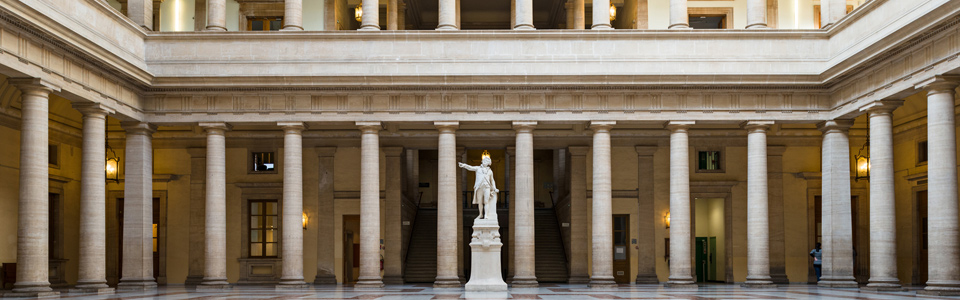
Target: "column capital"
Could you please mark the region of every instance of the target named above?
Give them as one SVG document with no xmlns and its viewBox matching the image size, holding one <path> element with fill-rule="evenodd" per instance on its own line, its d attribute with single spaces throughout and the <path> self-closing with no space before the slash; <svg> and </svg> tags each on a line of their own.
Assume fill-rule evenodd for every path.
<svg viewBox="0 0 960 300">
<path fill-rule="evenodd" d="M 745 121 L 740 124 L 742 128 L 750 132 L 755 131 L 766 131 L 772 125 L 776 123 L 774 121 L 760 120 L 754 121 Z"/>
<path fill-rule="evenodd" d="M 591 121 L 589 126 L 592 130 L 597 131 L 608 131 L 614 127 L 612 126 L 615 126 L 617 122 L 615 121 Z"/>
<path fill-rule="evenodd" d="M 382 147 L 382 151 L 383 151 L 386 157 L 400 157 L 403 151 L 403 147 Z"/>
<path fill-rule="evenodd" d="M 518 132 L 532 132 L 538 124 L 538 122 L 536 121 L 513 121 L 512 124 L 512 128 Z"/>
<path fill-rule="evenodd" d="M 149 123 L 136 121 L 128 121 L 126 122 L 121 122 L 121 127 L 129 134 L 138 134 L 149 135 L 157 131 L 157 125 Z"/>
<path fill-rule="evenodd" d="M 205 148 L 193 147 L 186 149 L 191 158 L 205 158 L 207 153 Z"/>
<path fill-rule="evenodd" d="M 301 133 L 309 127 L 303 122 L 291 122 L 285 121 L 283 122 L 277 122 L 277 126 L 281 127 L 285 133 Z"/>
<path fill-rule="evenodd" d="M 457 121 L 436 121 L 435 123 L 434 121 L 434 126 L 441 132 L 453 132 L 457 130 L 459 126 L 459 122 Z"/>
<path fill-rule="evenodd" d="M 928 95 L 944 93 L 953 93 L 960 83 L 960 76 L 952 76 L 936 75 L 921 81 L 915 85 L 915 88 L 928 91 Z"/>
<path fill-rule="evenodd" d="M 658 147 L 659 146 L 639 145 L 634 147 L 639 157 L 640 156 L 653 156 L 656 151 L 657 151 Z"/>
<path fill-rule="evenodd" d="M 224 122 L 198 122 L 198 126 L 202 128 L 209 134 L 222 134 L 226 131 L 232 130 L 232 125 Z"/>
<path fill-rule="evenodd" d="M 334 157 L 335 154 L 337 150 L 337 147 L 317 147 L 317 152 L 319 157 Z"/>
<path fill-rule="evenodd" d="M 584 156 L 589 152 L 590 148 L 589 146 L 570 146 L 569 145 L 568 150 L 572 156 Z"/>
<path fill-rule="evenodd" d="M 374 133 L 379 132 L 382 128 L 382 123 L 378 121 L 358 121 L 355 123 L 357 127 L 358 126 L 362 133 Z"/>
<path fill-rule="evenodd" d="M 840 119 L 836 120 L 829 120 L 823 121 L 817 124 L 817 129 L 825 133 L 832 132 L 846 132 L 853 126 L 854 120 L 844 119 Z"/>
<path fill-rule="evenodd" d="M 115 113 L 115 110 L 107 106 L 100 103 L 84 102 L 86 103 L 73 103 L 72 107 L 82 113 L 84 117 L 92 117 L 103 118 L 110 114 Z"/>
<path fill-rule="evenodd" d="M 869 102 L 858 109 L 862 112 L 867 112 L 871 115 L 878 114 L 892 114 L 893 111 L 903 105 L 904 100 L 876 100 L 878 101 Z"/>
<path fill-rule="evenodd" d="M 691 126 L 696 124 L 696 121 L 669 121 L 665 123 L 664 127 L 669 130 L 672 131 L 686 131 Z"/>
<path fill-rule="evenodd" d="M 25 94 L 36 93 L 43 93 L 58 92 L 61 90 L 60 87 L 46 80 L 39 78 L 10 78 L 6 81 L 15 86 L 19 89 Z"/>
</svg>

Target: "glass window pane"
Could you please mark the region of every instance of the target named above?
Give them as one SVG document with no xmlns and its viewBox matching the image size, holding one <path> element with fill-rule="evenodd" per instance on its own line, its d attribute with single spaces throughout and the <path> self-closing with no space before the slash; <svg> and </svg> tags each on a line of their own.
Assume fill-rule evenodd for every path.
<svg viewBox="0 0 960 300">
<path fill-rule="evenodd" d="M 262 217 L 256 216 L 251 216 L 250 225 L 250 227 L 251 229 L 256 228 L 262 228 Z"/>
<path fill-rule="evenodd" d="M 262 234 L 260 230 L 253 230 L 249 233 L 251 234 L 250 241 L 253 242 L 262 242 L 262 238 L 263 238 Z"/>
<path fill-rule="evenodd" d="M 267 228 L 278 228 L 278 221 L 279 217 L 273 216 L 269 216 L 267 217 L 266 218 L 266 222 L 264 227 Z"/>
<path fill-rule="evenodd" d="M 259 256 L 263 256 L 263 244 L 261 243 L 251 243 L 251 256 L 257 257 Z"/>
<path fill-rule="evenodd" d="M 267 243 L 266 246 L 265 256 L 277 256 L 276 245 L 278 244 L 274 243 Z"/>
<path fill-rule="evenodd" d="M 265 230 L 265 242 L 277 242 L 277 230 Z"/>
<path fill-rule="evenodd" d="M 277 203 L 275 202 L 268 202 L 266 206 L 266 215 L 276 215 L 278 214 L 277 209 Z"/>
<path fill-rule="evenodd" d="M 262 31 L 263 29 L 263 21 L 261 20 L 255 20 L 253 21 L 252 22 L 252 31 Z"/>
<path fill-rule="evenodd" d="M 277 20 L 271 20 L 270 23 L 270 30 L 275 31 L 280 30 L 282 26 L 281 23 L 281 21 Z"/>
<path fill-rule="evenodd" d="M 261 209 L 261 204 L 263 203 L 257 202 L 251 202 L 250 205 L 250 214 L 253 215 L 258 215 L 262 214 Z"/>
</svg>

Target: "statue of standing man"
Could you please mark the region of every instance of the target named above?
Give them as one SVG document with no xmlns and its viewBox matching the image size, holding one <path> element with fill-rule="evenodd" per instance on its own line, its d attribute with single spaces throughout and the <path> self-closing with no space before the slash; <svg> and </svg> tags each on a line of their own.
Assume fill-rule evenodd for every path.
<svg viewBox="0 0 960 300">
<path fill-rule="evenodd" d="M 478 219 L 490 219 L 497 220 L 496 205 L 499 191 L 496 187 L 494 175 L 490 166 L 492 162 L 487 151 L 484 151 L 482 160 L 480 166 L 473 166 L 462 163 L 458 163 L 459 167 L 472 171 L 476 173 L 476 177 L 472 204 L 478 204 L 479 208 L 479 214 Z"/>
</svg>

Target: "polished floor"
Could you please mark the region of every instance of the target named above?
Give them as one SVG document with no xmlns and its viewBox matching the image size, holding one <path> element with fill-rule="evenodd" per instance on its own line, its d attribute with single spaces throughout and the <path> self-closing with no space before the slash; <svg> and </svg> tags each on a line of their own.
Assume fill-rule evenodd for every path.
<svg viewBox="0 0 960 300">
<path fill-rule="evenodd" d="M 384 289 L 372 290 L 355 290 L 350 287 L 316 287 L 303 290 L 292 290 L 277 291 L 270 287 L 242 286 L 219 292 L 198 292 L 186 287 L 177 285 L 165 286 L 149 292 L 124 292 L 111 295 L 83 295 L 62 293 L 60 298 L 89 299 L 378 299 L 389 300 L 406 299 L 415 300 L 438 299 L 630 299 L 684 299 L 693 300 L 716 299 L 900 299 L 908 298 L 919 299 L 960 299 L 960 297 L 934 297 L 915 294 L 918 289 L 912 288 L 902 292 L 871 292 L 854 289 L 842 289 L 820 288 L 814 285 L 797 284 L 781 286 L 775 289 L 761 290 L 741 288 L 737 285 L 705 285 L 696 290 L 682 290 L 668 289 L 655 285 L 623 285 L 614 289 L 590 289 L 583 285 L 559 285 L 545 284 L 536 289 L 512 289 L 506 293 L 466 293 L 461 289 L 434 289 L 428 285 L 410 285 L 388 286 Z"/>
</svg>

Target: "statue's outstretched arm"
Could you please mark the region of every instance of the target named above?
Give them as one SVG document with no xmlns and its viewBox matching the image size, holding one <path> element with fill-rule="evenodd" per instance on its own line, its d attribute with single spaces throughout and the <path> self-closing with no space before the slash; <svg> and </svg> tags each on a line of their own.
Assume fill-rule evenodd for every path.
<svg viewBox="0 0 960 300">
<path fill-rule="evenodd" d="M 476 172 L 478 168 L 478 167 L 473 166 L 460 162 L 458 162 L 458 166 L 467 170 Z"/>
</svg>

